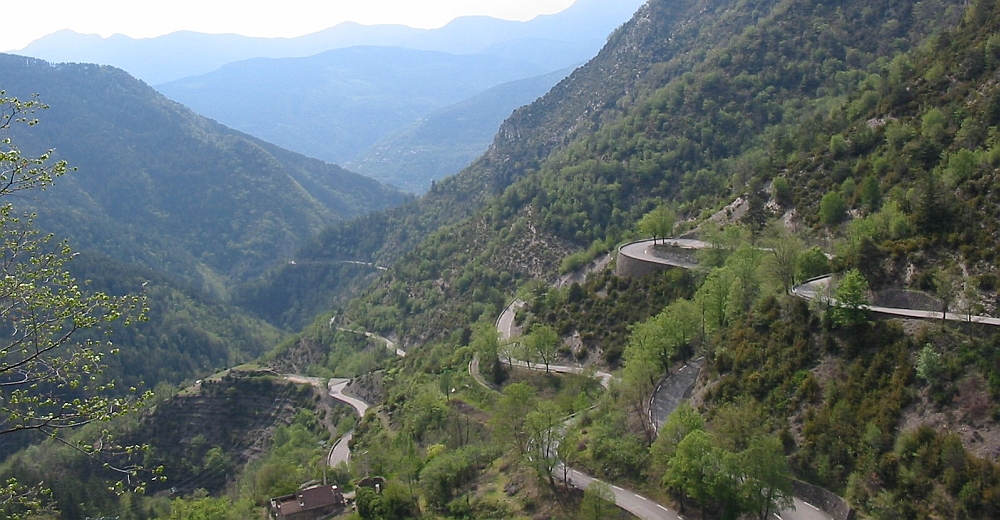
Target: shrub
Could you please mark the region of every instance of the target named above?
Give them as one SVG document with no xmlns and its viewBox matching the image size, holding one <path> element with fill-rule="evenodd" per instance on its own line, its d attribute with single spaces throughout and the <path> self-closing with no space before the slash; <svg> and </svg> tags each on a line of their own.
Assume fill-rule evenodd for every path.
<svg viewBox="0 0 1000 520">
<path fill-rule="evenodd" d="M 834 226 L 843 220 L 846 215 L 847 207 L 843 199 L 839 193 L 831 191 L 824 195 L 820 203 L 819 215 L 822 222 L 828 226 Z"/>
</svg>

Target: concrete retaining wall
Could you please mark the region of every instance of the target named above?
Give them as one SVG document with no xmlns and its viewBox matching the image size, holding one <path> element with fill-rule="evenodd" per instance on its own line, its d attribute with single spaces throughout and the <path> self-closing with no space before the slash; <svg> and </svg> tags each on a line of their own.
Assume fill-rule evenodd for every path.
<svg viewBox="0 0 1000 520">
<path fill-rule="evenodd" d="M 842 498 L 827 490 L 798 480 L 793 480 L 793 491 L 796 497 L 815 506 L 832 515 L 835 520 L 855 520 L 855 513 Z"/>
</svg>

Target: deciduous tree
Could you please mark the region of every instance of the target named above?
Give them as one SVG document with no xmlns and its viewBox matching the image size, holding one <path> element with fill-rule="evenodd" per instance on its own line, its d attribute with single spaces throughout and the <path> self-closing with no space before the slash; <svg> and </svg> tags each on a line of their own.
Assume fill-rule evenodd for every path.
<svg viewBox="0 0 1000 520">
<path fill-rule="evenodd" d="M 804 243 L 780 223 L 771 226 L 765 234 L 764 245 L 767 249 L 764 261 L 765 272 L 782 287 L 785 293 L 788 293 L 797 281 L 798 263 L 804 249 Z"/>
<path fill-rule="evenodd" d="M 791 475 L 779 438 L 768 435 L 751 438 L 748 448 L 739 454 L 739 467 L 743 470 L 739 493 L 743 511 L 754 514 L 760 520 L 765 520 L 775 513 L 792 505 L 793 492 Z"/>
<path fill-rule="evenodd" d="M 58 439 L 57 431 L 113 418 L 135 409 L 144 398 L 134 389 L 116 389 L 114 382 L 101 377 L 104 357 L 116 353 L 115 347 L 104 337 L 112 324 L 127 324 L 144 317 L 144 299 L 140 296 L 115 296 L 87 290 L 86 283 L 75 280 L 65 266 L 75 255 L 65 242 L 59 243 L 33 228 L 33 215 L 22 215 L 11 202 L 11 196 L 30 190 L 44 190 L 68 170 L 66 162 L 51 162 L 51 151 L 36 157 L 24 156 L 9 137 L 0 140 L 0 317 L 0 436 L 35 430 Z M 37 100 L 21 101 L 0 92 L 0 132 L 6 133 L 13 125 L 34 126 L 33 112 L 44 107 Z M 111 437 L 105 435 L 88 446 L 76 445 L 77 449 L 96 457 L 97 447 L 116 446 Z M 141 481 L 135 480 L 137 466 L 114 467 L 125 474 L 125 482 L 135 487 L 143 487 Z M 117 447 L 134 454 L 135 448 Z"/>
<path fill-rule="evenodd" d="M 639 220 L 638 227 L 642 233 L 652 236 L 655 244 L 657 238 L 668 238 L 672 233 L 677 220 L 676 212 L 664 205 L 660 205 L 645 215 Z"/>
<path fill-rule="evenodd" d="M 833 297 L 836 301 L 836 307 L 832 310 L 834 322 L 841 325 L 852 325 L 861 323 L 867 320 L 867 307 L 870 302 L 869 293 L 869 284 L 863 275 L 856 268 L 846 272 L 834 291 Z"/>
<path fill-rule="evenodd" d="M 822 222 L 828 226 L 833 226 L 839 223 L 846 216 L 847 210 L 846 204 L 841 195 L 837 192 L 831 191 L 822 197 L 820 204 L 819 214 Z"/>
<path fill-rule="evenodd" d="M 532 464 L 538 472 L 539 477 L 547 480 L 554 486 L 553 473 L 559 460 L 557 451 L 562 435 L 562 419 L 564 415 L 557 405 L 551 401 L 541 401 L 534 411 L 529 412 L 525 419 L 525 427 L 530 438 L 529 444 Z"/>
<path fill-rule="evenodd" d="M 715 498 L 714 478 L 720 464 L 720 451 L 715 447 L 709 434 L 702 430 L 694 430 L 687 435 L 677 446 L 675 454 L 670 461 L 662 481 L 668 490 L 688 496 L 696 500 L 702 510 Z M 681 512 L 685 508 L 681 502 Z"/>
<path fill-rule="evenodd" d="M 513 449 L 519 457 L 523 456 L 527 453 L 530 437 L 525 423 L 527 415 L 535 408 L 537 401 L 536 390 L 524 383 L 513 383 L 504 388 L 502 395 L 497 404 L 494 414 L 489 423 L 494 437 L 501 444 Z"/>
<path fill-rule="evenodd" d="M 660 472 L 665 472 L 669 462 L 675 454 L 677 445 L 691 432 L 697 430 L 704 430 L 705 422 L 701 415 L 686 401 L 680 404 L 670 415 L 658 432 L 657 438 L 651 448 L 651 453 L 654 469 Z"/>
<path fill-rule="evenodd" d="M 946 316 L 952 304 L 959 294 L 962 282 L 962 274 L 958 267 L 953 264 L 936 269 L 933 274 L 936 296 L 942 301 L 942 320 L 946 319 Z"/>
<path fill-rule="evenodd" d="M 481 321 L 473 326 L 473 331 L 471 347 L 479 355 L 480 363 L 480 369 L 485 373 L 493 384 L 501 384 L 505 378 L 506 374 L 500 359 L 501 353 L 500 343 L 497 330 L 493 323 L 488 321 Z"/>
<path fill-rule="evenodd" d="M 551 327 L 544 324 L 535 324 L 532 328 L 530 334 L 524 338 L 525 345 L 530 353 L 532 358 L 536 359 L 544 364 L 546 373 L 549 373 L 549 366 L 555 357 L 560 339 L 559 334 Z"/>
<path fill-rule="evenodd" d="M 602 520 L 613 517 L 617 512 L 616 500 L 613 492 L 608 484 L 598 481 L 593 481 L 584 492 L 584 497 L 581 503 L 580 510 L 580 518 L 586 520 Z"/>
</svg>

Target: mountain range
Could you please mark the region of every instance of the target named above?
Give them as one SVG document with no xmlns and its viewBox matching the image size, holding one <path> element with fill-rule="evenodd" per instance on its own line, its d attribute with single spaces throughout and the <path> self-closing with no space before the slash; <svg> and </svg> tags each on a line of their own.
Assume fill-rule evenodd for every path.
<svg viewBox="0 0 1000 520">
<path fill-rule="evenodd" d="M 599 49 L 609 31 L 629 17 L 639 1 L 580 0 L 562 12 L 523 23 L 483 17 L 459 18 L 441 29 L 420 30 L 397 26 L 364 26 L 345 24 L 311 35 L 290 39 L 245 38 L 240 36 L 181 33 L 137 41 L 118 35 L 105 39 L 62 31 L 33 43 L 20 52 L 56 62 L 85 61 L 118 66 L 151 83 L 170 98 L 228 126 L 305 155 L 338 164 L 350 164 L 379 179 L 420 193 L 433 181 L 457 172 L 485 150 L 499 123 L 515 109 L 537 98 L 559 78 L 550 75 L 585 62 Z M 435 122 L 459 102 L 466 115 L 457 124 L 462 136 Z M 411 142 L 414 138 L 433 141 L 434 146 Z M 486 90 L 503 85 L 502 92 Z"/>
<path fill-rule="evenodd" d="M 549 71 L 529 62 L 486 55 L 466 54 L 462 55 L 389 47 L 355 47 L 328 51 L 304 58 L 256 59 L 228 64 L 206 75 L 187 78 L 156 86 L 160 92 L 202 114 L 237 129 L 287 148 L 334 163 L 342 164 L 356 158 L 359 153 L 384 137 L 402 129 L 436 110 L 468 98 L 497 85 L 541 75 Z"/>
<path fill-rule="evenodd" d="M 477 158 L 487 149 L 500 125 L 515 109 L 528 104 L 540 97 L 571 73 L 573 69 L 564 69 L 541 76 L 514 81 L 491 88 L 464 100 L 421 117 L 418 121 L 403 129 L 380 140 L 345 164 L 351 170 L 415 193 L 425 193 L 435 181 L 458 172 Z"/>
<path fill-rule="evenodd" d="M 483 16 L 459 18 L 441 28 L 426 30 L 397 25 L 364 26 L 350 21 L 313 34 L 292 38 L 258 38 L 229 34 L 205 34 L 182 31 L 158 37 L 137 39 L 118 34 L 107 38 L 64 30 L 36 40 L 16 53 L 55 62 L 82 62 L 116 66 L 153 85 L 210 72 L 228 63 L 255 58 L 304 57 L 335 49 L 356 46 L 385 46 L 459 54 L 484 54 L 508 58 L 530 59 L 546 71 L 552 71 L 587 60 L 600 49 L 607 34 L 627 19 L 642 4 L 641 0 L 579 0 L 561 13 L 540 16 L 526 22 L 507 21 Z"/>
</svg>

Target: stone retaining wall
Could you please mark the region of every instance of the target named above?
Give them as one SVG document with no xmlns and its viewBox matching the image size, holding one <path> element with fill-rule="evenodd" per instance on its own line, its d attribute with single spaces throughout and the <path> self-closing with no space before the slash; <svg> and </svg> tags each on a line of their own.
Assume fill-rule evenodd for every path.
<svg viewBox="0 0 1000 520">
<path fill-rule="evenodd" d="M 667 242 L 651 245 L 647 250 L 651 249 L 656 259 L 651 259 L 644 256 L 632 256 L 625 250 L 628 246 L 645 243 L 650 244 L 651 240 L 642 240 L 624 244 L 618 248 L 615 275 L 622 277 L 628 277 L 637 278 L 676 267 L 691 268 L 697 267 L 698 261 L 695 255 L 695 249 L 677 245 L 676 241 L 671 244 L 670 239 L 663 239 Z"/>
<path fill-rule="evenodd" d="M 796 497 L 819 508 L 833 516 L 834 520 L 854 520 L 855 513 L 842 498 L 827 490 L 798 480 L 793 480 L 793 491 Z"/>
<path fill-rule="evenodd" d="M 615 275 L 621 277 L 629 277 L 638 278 L 653 273 L 669 269 L 671 266 L 659 263 L 650 262 L 634 258 L 622 253 L 619 247 L 615 269 Z"/>
</svg>

